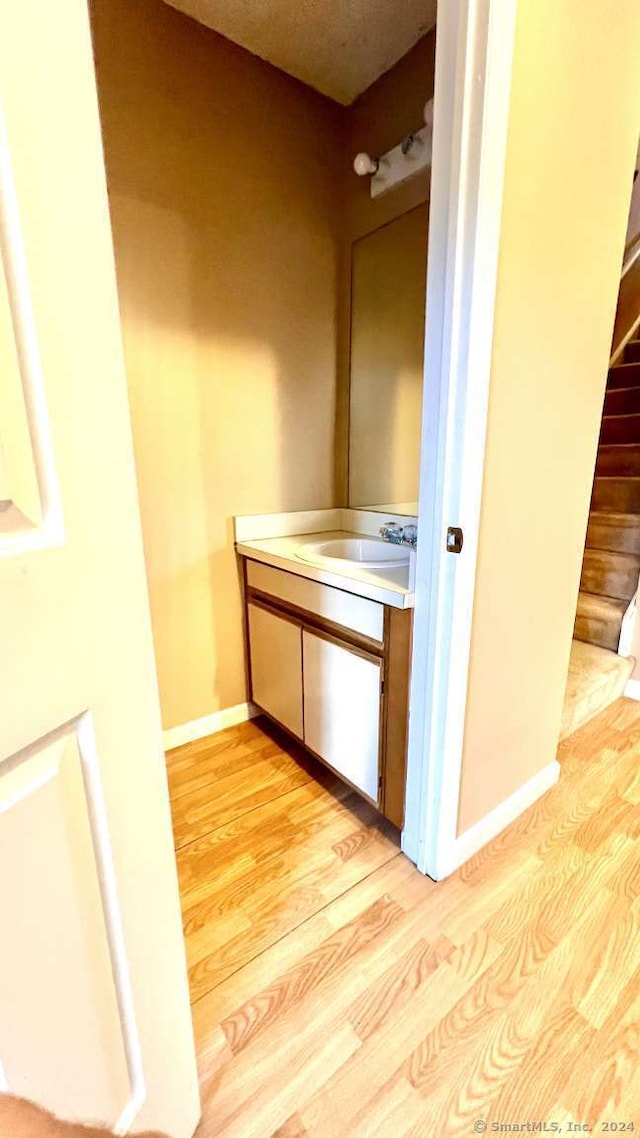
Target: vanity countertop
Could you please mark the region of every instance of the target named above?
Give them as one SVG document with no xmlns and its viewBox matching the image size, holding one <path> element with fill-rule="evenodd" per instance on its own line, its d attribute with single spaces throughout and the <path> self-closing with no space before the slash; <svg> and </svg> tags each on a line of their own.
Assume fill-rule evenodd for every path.
<svg viewBox="0 0 640 1138">
<path fill-rule="evenodd" d="M 245 539 L 236 541 L 236 549 L 240 555 L 327 585 L 401 609 L 412 608 L 414 604 L 414 593 L 411 585 L 413 565 L 387 568 L 367 568 L 354 562 L 345 567 L 343 562 L 330 570 L 299 558 L 296 551 L 303 545 L 336 538 L 357 537 L 363 535 L 352 530 L 334 529 L 325 531 L 249 540 Z M 411 563 L 416 555 L 411 552 Z"/>
</svg>

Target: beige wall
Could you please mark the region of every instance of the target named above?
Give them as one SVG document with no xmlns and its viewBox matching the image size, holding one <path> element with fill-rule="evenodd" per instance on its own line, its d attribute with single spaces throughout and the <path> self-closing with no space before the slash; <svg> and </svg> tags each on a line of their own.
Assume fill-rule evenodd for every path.
<svg viewBox="0 0 640 1138">
<path fill-rule="evenodd" d="M 640 108 L 640 13 L 636 0 L 618 0 L 613 20 L 610 5 L 601 0 L 519 0 L 499 271 L 478 570 L 474 613 L 459 822 L 461 833 L 555 758 L 628 210 Z"/>
<path fill-rule="evenodd" d="M 336 310 L 343 109 L 156 0 L 94 0 L 92 11 L 97 69 L 156 654 L 165 729 L 246 700 L 240 602 L 231 526 L 232 515 L 331 506 L 335 500 L 333 464 L 336 390 Z"/>
</svg>

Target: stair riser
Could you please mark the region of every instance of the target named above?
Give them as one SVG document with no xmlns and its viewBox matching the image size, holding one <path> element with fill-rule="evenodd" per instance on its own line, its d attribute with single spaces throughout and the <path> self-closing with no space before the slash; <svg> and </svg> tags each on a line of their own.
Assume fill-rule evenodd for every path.
<svg viewBox="0 0 640 1138">
<path fill-rule="evenodd" d="M 634 387 L 608 390 L 605 398 L 604 409 L 604 415 L 619 415 L 640 412 L 640 386 Z"/>
<path fill-rule="evenodd" d="M 637 589 L 640 570 L 638 566 L 616 567 L 615 562 L 615 555 L 611 554 L 611 561 L 607 561 L 606 554 L 604 557 L 593 551 L 585 550 L 580 586 L 584 592 L 630 601 Z"/>
<path fill-rule="evenodd" d="M 624 446 L 600 447 L 597 458 L 596 469 L 596 476 L 631 476 L 640 477 L 640 446 Z"/>
<path fill-rule="evenodd" d="M 608 478 L 597 477 L 594 482 L 591 505 L 591 510 L 609 510 L 628 513 L 640 513 L 640 479 Z"/>
<path fill-rule="evenodd" d="M 640 340 L 631 340 L 626 346 L 624 352 L 624 359 L 625 363 L 637 362 L 640 363 Z"/>
<path fill-rule="evenodd" d="M 607 388 L 626 387 L 640 384 L 640 363 L 632 363 L 618 364 L 609 369 L 607 381 Z"/>
<path fill-rule="evenodd" d="M 601 444 L 632 443 L 640 443 L 640 414 L 631 414 L 618 417 L 603 418 L 602 423 L 600 439 Z"/>
<path fill-rule="evenodd" d="M 592 516 L 589 521 L 586 542 L 587 549 L 608 550 L 633 554 L 640 554 L 640 518 L 637 525 L 632 527 L 617 524 L 607 519 L 596 518 Z"/>
<path fill-rule="evenodd" d="M 574 638 L 612 650 L 617 651 L 619 641 L 621 621 L 616 625 L 612 623 L 593 619 L 588 619 L 577 615 L 574 627 Z"/>
</svg>

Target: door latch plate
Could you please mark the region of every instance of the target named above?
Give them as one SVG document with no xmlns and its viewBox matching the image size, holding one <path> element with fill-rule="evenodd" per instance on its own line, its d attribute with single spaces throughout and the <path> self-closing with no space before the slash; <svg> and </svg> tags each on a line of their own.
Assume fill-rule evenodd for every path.
<svg viewBox="0 0 640 1138">
<path fill-rule="evenodd" d="M 451 526 L 447 528 L 446 543 L 446 548 L 447 552 L 459 554 L 462 550 L 464 539 L 463 530 L 459 527 Z"/>
</svg>

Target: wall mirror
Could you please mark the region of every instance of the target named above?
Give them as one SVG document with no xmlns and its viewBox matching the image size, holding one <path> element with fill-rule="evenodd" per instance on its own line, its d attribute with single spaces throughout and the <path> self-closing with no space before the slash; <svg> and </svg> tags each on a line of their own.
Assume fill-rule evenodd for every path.
<svg viewBox="0 0 640 1138">
<path fill-rule="evenodd" d="M 352 246 L 349 435 L 349 506 L 409 514 L 417 513 L 422 405 L 428 218 L 428 203 L 424 203 L 359 239 Z"/>
</svg>

